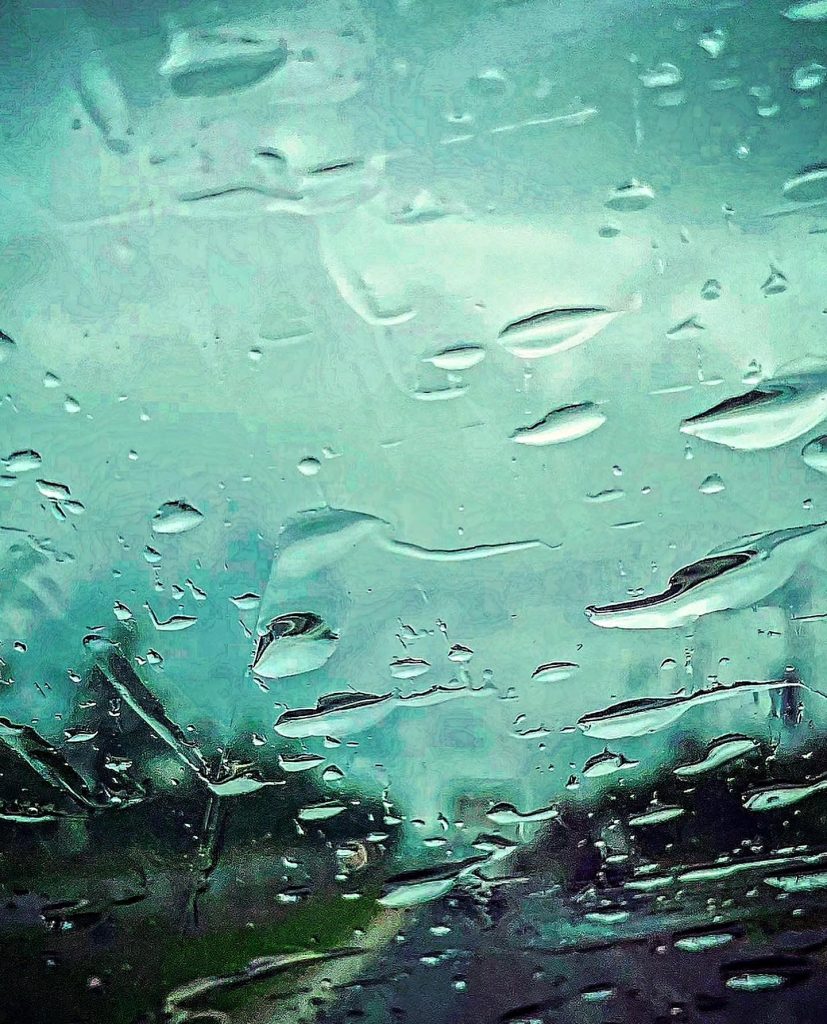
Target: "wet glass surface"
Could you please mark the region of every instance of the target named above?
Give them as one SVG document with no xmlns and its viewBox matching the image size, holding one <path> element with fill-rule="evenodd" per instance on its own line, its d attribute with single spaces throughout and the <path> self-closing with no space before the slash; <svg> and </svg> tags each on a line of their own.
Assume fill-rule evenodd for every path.
<svg viewBox="0 0 827 1024">
<path fill-rule="evenodd" d="M 570 0 L 235 2 L 63 3 L 47 7 L 12 1 L 0 7 L 0 239 L 0 921 L 1 1021 L 65 1024 L 274 1024 L 283 1022 L 479 1024 L 820 1021 L 827 932 L 827 683 L 827 504 L 827 3 Z"/>
</svg>

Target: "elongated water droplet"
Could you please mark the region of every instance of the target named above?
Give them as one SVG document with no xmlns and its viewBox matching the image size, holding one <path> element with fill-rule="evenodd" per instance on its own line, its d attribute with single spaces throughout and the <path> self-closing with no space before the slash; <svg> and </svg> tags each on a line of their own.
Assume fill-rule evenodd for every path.
<svg viewBox="0 0 827 1024">
<path fill-rule="evenodd" d="M 675 64 L 663 62 L 646 71 L 639 76 L 641 82 L 645 88 L 654 89 L 659 89 L 671 87 L 680 83 L 683 77 L 681 72 Z"/>
<path fill-rule="evenodd" d="M 3 461 L 6 468 L 12 473 L 28 472 L 39 467 L 42 462 L 42 456 L 36 451 L 32 449 L 22 449 L 10 453 Z"/>
<path fill-rule="evenodd" d="M 616 188 L 607 199 L 605 205 L 609 208 L 621 212 L 635 212 L 643 210 L 653 202 L 655 195 L 654 189 L 649 185 L 636 179 L 633 179 L 627 183 Z"/>
<path fill-rule="evenodd" d="M 197 527 L 203 520 L 203 514 L 193 506 L 180 499 L 167 502 L 161 505 L 153 517 L 151 526 L 153 533 L 161 535 L 173 535 L 187 532 Z"/>
<path fill-rule="evenodd" d="M 445 348 L 431 356 L 425 357 L 423 361 L 431 364 L 438 368 L 453 371 L 461 371 L 469 369 L 480 363 L 485 357 L 485 349 L 477 345 L 466 344 Z"/>
<path fill-rule="evenodd" d="M 590 402 L 554 409 L 541 420 L 529 427 L 518 428 L 512 435 L 512 440 L 521 445 L 540 446 L 561 443 L 579 438 L 593 432 L 606 422 L 606 417 L 596 404 Z"/>
<path fill-rule="evenodd" d="M 784 13 L 784 17 L 792 21 L 812 22 L 827 21 L 827 0 L 805 0 L 805 2 L 795 4 L 789 8 Z"/>
</svg>

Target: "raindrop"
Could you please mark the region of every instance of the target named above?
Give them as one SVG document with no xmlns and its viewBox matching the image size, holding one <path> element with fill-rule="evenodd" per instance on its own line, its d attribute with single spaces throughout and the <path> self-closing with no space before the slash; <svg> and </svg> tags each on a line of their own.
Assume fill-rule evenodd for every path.
<svg viewBox="0 0 827 1024">
<path fill-rule="evenodd" d="M 535 359 L 566 351 L 579 345 L 592 338 L 618 316 L 620 312 L 601 307 L 572 307 L 547 309 L 514 321 L 505 326 L 499 333 L 499 342 L 512 354 L 524 359 Z"/>
<path fill-rule="evenodd" d="M 554 409 L 541 420 L 531 426 L 519 428 L 511 435 L 511 439 L 519 444 L 533 446 L 542 446 L 570 441 L 587 435 L 596 430 L 606 422 L 606 417 L 595 403 L 589 402 Z"/>
<path fill-rule="evenodd" d="M 816 62 L 811 62 L 795 69 L 791 77 L 791 88 L 798 92 L 808 92 L 821 87 L 824 83 L 827 76 L 827 68 L 823 65 Z"/>
<path fill-rule="evenodd" d="M 783 186 L 783 193 L 786 198 L 798 202 L 814 202 L 827 198 L 827 164 L 817 164 L 802 169 L 793 177 L 787 180 Z"/>
<path fill-rule="evenodd" d="M 619 212 L 634 212 L 643 210 L 651 204 L 655 197 L 654 189 L 649 185 L 636 179 L 633 179 L 627 183 L 616 188 L 605 202 L 605 206 Z"/>
<path fill-rule="evenodd" d="M 448 659 L 455 663 L 463 664 L 469 662 L 474 653 L 471 648 L 461 644 L 454 644 L 450 649 L 448 653 Z"/>
<path fill-rule="evenodd" d="M 424 357 L 422 361 L 431 364 L 440 369 L 451 371 L 463 371 L 479 364 L 485 357 L 485 349 L 477 345 L 466 344 L 445 348 L 431 356 Z"/>
<path fill-rule="evenodd" d="M 769 275 L 761 286 L 761 290 L 764 296 L 767 297 L 785 292 L 788 286 L 788 282 L 786 277 L 781 271 L 771 266 Z"/>
<path fill-rule="evenodd" d="M 823 473 L 827 473 L 827 435 L 822 435 L 807 443 L 802 450 L 801 455 L 805 464 L 811 468 Z"/>
<path fill-rule="evenodd" d="M 568 662 L 549 662 L 541 665 L 533 671 L 531 678 L 537 682 L 560 682 L 570 677 L 580 667 L 576 663 Z"/>
<path fill-rule="evenodd" d="M 11 453 L 2 461 L 6 469 L 13 473 L 18 473 L 30 471 L 39 467 L 42 462 L 42 456 L 36 451 L 32 449 L 23 449 Z"/>
<path fill-rule="evenodd" d="M 663 62 L 639 75 L 641 82 L 645 88 L 654 89 L 659 89 L 672 87 L 680 83 L 683 77 L 681 72 L 675 64 Z"/>
<path fill-rule="evenodd" d="M 606 628 L 657 629 L 686 625 L 706 614 L 754 605 L 783 586 L 793 575 L 810 550 L 821 538 L 821 532 L 827 524 L 815 524 L 748 536 L 717 548 L 698 561 L 683 567 L 672 575 L 665 590 L 658 594 L 600 607 L 590 606 L 585 612 L 593 624 Z"/>
<path fill-rule="evenodd" d="M 712 59 L 716 59 L 721 56 L 726 46 L 727 40 L 727 34 L 723 29 L 718 28 L 704 30 L 698 40 L 698 44 Z"/>
<path fill-rule="evenodd" d="M 713 473 L 706 477 L 699 486 L 699 491 L 704 494 L 714 494 L 722 492 L 726 487 L 721 477 L 717 474 Z"/>
<path fill-rule="evenodd" d="M 160 535 L 171 535 L 185 533 L 197 527 L 203 520 L 203 514 L 193 506 L 180 499 L 164 503 L 159 508 L 153 516 L 151 526 L 153 533 Z"/>
<path fill-rule="evenodd" d="M 61 500 L 70 497 L 70 489 L 67 485 L 57 482 L 53 482 L 42 479 L 37 479 L 35 483 L 38 490 L 42 495 L 53 500 Z"/>
<path fill-rule="evenodd" d="M 284 614 L 273 619 L 265 626 L 259 638 L 253 659 L 252 670 L 258 676 L 268 679 L 276 679 L 311 672 L 325 664 L 335 651 L 339 636 L 332 632 L 319 616 L 309 612 Z"/>
<path fill-rule="evenodd" d="M 422 659 L 412 658 L 399 658 L 393 660 L 390 664 L 391 675 L 395 678 L 402 679 L 408 679 L 415 678 L 427 672 L 430 668 L 430 664 L 426 661 Z"/>
<path fill-rule="evenodd" d="M 786 10 L 783 15 L 787 19 L 793 21 L 814 22 L 827 21 L 827 0 L 805 0 L 805 2 L 795 4 Z"/>
</svg>

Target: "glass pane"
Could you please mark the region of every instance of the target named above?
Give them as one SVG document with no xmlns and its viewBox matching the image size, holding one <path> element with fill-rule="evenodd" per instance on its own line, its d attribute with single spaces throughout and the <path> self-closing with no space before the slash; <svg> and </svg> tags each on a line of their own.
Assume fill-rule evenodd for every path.
<svg viewBox="0 0 827 1024">
<path fill-rule="evenodd" d="M 827 3 L 570 0 L 211 2 L 70 0 L 50 6 L 11 0 L 0 8 L 2 74 L 0 391 L 0 911 L 4 1020 L 136 1024 L 388 1023 L 806 1022 L 820 1019 L 827 880 L 825 713 L 827 390 L 827 228 Z"/>
</svg>

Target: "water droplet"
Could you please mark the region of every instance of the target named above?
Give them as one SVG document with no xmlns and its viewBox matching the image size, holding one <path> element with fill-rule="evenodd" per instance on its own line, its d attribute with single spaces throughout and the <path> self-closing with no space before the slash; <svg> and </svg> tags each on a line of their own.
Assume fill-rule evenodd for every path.
<svg viewBox="0 0 827 1024">
<path fill-rule="evenodd" d="M 820 423 L 825 415 L 824 403 L 827 392 L 827 367 L 818 360 L 808 357 L 780 369 L 779 376 L 765 380 L 747 394 L 727 399 L 708 410 L 682 421 L 680 428 L 682 432 L 736 449 L 753 450 L 776 447 L 800 436 Z"/>
<path fill-rule="evenodd" d="M 722 291 L 722 287 L 719 281 L 715 279 L 708 279 L 703 286 L 701 290 L 701 297 L 709 301 L 718 299 L 720 296 Z"/>
<path fill-rule="evenodd" d="M 710 744 L 705 754 L 699 761 L 689 764 L 676 767 L 673 772 L 680 777 L 690 777 L 707 772 L 730 762 L 757 748 L 759 743 L 752 738 L 740 735 L 721 737 Z"/>
<path fill-rule="evenodd" d="M 277 679 L 314 671 L 328 661 L 334 654 L 339 638 L 319 616 L 309 612 L 283 614 L 273 619 L 261 630 L 254 655 L 252 669 L 257 676 L 269 679 Z"/>
<path fill-rule="evenodd" d="M 448 653 L 448 657 L 452 662 L 462 664 L 467 663 L 473 655 L 473 650 L 463 644 L 453 644 Z"/>
<path fill-rule="evenodd" d="M 782 586 L 790 579 L 809 551 L 819 540 L 824 523 L 753 535 L 714 549 L 708 556 L 673 573 L 665 590 L 659 594 L 601 607 L 590 606 L 585 612 L 594 625 L 629 629 L 660 629 L 686 625 L 707 614 L 756 604 Z"/>
<path fill-rule="evenodd" d="M 627 758 L 621 753 L 612 753 L 607 747 L 604 751 L 588 759 L 583 766 L 583 776 L 587 778 L 601 777 L 625 770 L 631 770 L 638 766 L 641 762 Z"/>
<path fill-rule="evenodd" d="M 402 679 L 408 679 L 415 678 L 423 674 L 429 670 L 431 666 L 428 662 L 422 659 L 412 658 L 396 658 L 390 664 L 391 675 L 395 678 Z"/>
<path fill-rule="evenodd" d="M 699 321 L 698 316 L 694 314 L 689 317 L 681 321 L 669 328 L 666 332 L 667 337 L 676 340 L 686 340 L 696 337 L 699 332 L 705 330 L 704 325 Z"/>
<path fill-rule="evenodd" d="M 795 69 L 792 74 L 790 83 L 793 90 L 799 92 L 808 92 L 821 87 L 827 77 L 827 68 L 823 65 L 816 62 L 811 62 Z"/>
<path fill-rule="evenodd" d="M 761 365 L 755 360 L 751 360 L 742 378 L 743 383 L 749 385 L 755 385 L 762 379 L 763 373 Z"/>
<path fill-rule="evenodd" d="M 827 21 L 827 0 L 805 0 L 805 2 L 794 4 L 783 13 L 784 17 L 792 21 L 814 22 Z"/>
<path fill-rule="evenodd" d="M 298 471 L 303 475 L 309 477 L 317 475 L 321 467 L 320 461 L 314 457 L 304 457 L 297 465 Z"/>
<path fill-rule="evenodd" d="M 24 449 L 12 452 L 2 461 L 6 469 L 13 473 L 18 473 L 30 471 L 39 467 L 42 462 L 42 456 L 36 451 L 32 449 Z"/>
<path fill-rule="evenodd" d="M 512 354 L 524 359 L 535 359 L 563 352 L 575 347 L 592 338 L 618 316 L 620 312 L 601 307 L 574 307 L 549 309 L 534 313 L 506 325 L 499 333 L 500 343 Z"/>
<path fill-rule="evenodd" d="M 639 78 L 645 88 L 654 89 L 660 89 L 672 87 L 680 83 L 684 77 L 676 65 L 666 62 L 662 62 L 656 66 L 642 73 Z"/>
<path fill-rule="evenodd" d="M 524 812 L 519 811 L 513 804 L 503 802 L 496 804 L 486 813 L 486 817 L 498 825 L 518 825 L 526 823 L 547 821 L 559 817 L 559 809 L 555 806 L 542 807 Z"/>
<path fill-rule="evenodd" d="M 651 204 L 655 197 L 655 191 L 651 186 L 636 179 L 633 179 L 627 183 L 616 188 L 605 203 L 606 207 L 621 212 L 635 212 L 643 210 Z"/>
<path fill-rule="evenodd" d="M 675 948 L 685 952 L 700 952 L 719 947 L 733 941 L 734 937 L 731 933 L 720 932 L 722 933 L 695 933 L 678 938 L 674 943 Z"/>
<path fill-rule="evenodd" d="M 423 361 L 431 364 L 438 368 L 453 371 L 463 371 L 479 364 L 485 357 L 485 349 L 478 345 L 464 344 L 443 349 L 431 356 L 425 357 Z"/>
<path fill-rule="evenodd" d="M 513 90 L 507 76 L 501 69 L 492 67 L 481 70 L 476 76 L 469 81 L 469 90 L 476 95 L 488 98 L 504 96 Z"/>
<path fill-rule="evenodd" d="M 580 667 L 575 663 L 567 662 L 552 662 L 543 664 L 536 668 L 532 674 L 531 678 L 537 682 L 558 682 L 569 678 Z"/>
<path fill-rule="evenodd" d="M 672 108 L 682 105 L 686 99 L 686 91 L 682 89 L 671 89 L 669 90 L 661 90 L 655 96 L 654 101 L 654 106 L 664 109 Z M 684 238 L 685 242 L 688 239 Z"/>
<path fill-rule="evenodd" d="M 418 389 L 410 392 L 410 396 L 416 400 L 425 401 L 435 401 L 452 400 L 463 396 L 467 390 L 468 384 L 460 384 L 441 387 Z"/>
<path fill-rule="evenodd" d="M 771 267 L 769 276 L 761 286 L 761 290 L 764 296 L 767 297 L 785 292 L 788 286 L 788 282 L 786 277 L 781 271 L 774 267 Z"/>
<path fill-rule="evenodd" d="M 787 180 L 783 186 L 783 193 L 785 197 L 796 202 L 814 202 L 827 198 L 827 164 L 816 164 L 801 170 L 793 177 Z"/>
<path fill-rule="evenodd" d="M 714 494 L 719 493 L 725 489 L 725 485 L 721 477 L 717 474 L 713 473 L 706 477 L 699 486 L 699 491 L 704 494 Z"/>
<path fill-rule="evenodd" d="M 716 59 L 721 56 L 726 46 L 727 40 L 727 33 L 722 28 L 706 29 L 700 36 L 698 40 L 698 44 L 712 59 Z"/>
<path fill-rule="evenodd" d="M 520 445 L 541 446 L 565 442 L 585 436 L 596 430 L 606 422 L 606 417 L 595 403 L 589 402 L 554 409 L 541 420 L 531 426 L 519 428 L 511 435 L 511 439 Z"/>
<path fill-rule="evenodd" d="M 201 512 L 181 499 L 167 502 L 160 506 L 152 518 L 151 528 L 153 533 L 160 535 L 173 535 L 187 532 L 200 525 L 204 518 Z"/>
<path fill-rule="evenodd" d="M 325 758 L 319 755 L 311 754 L 288 755 L 284 754 L 279 754 L 278 760 L 279 766 L 283 771 L 290 773 L 305 771 L 318 766 L 324 762 Z"/>
<path fill-rule="evenodd" d="M 145 560 L 152 565 L 156 565 L 160 563 L 162 559 L 161 553 L 149 546 L 146 546 L 143 553 Z"/>
<path fill-rule="evenodd" d="M 182 631 L 191 627 L 197 623 L 197 617 L 186 615 L 174 615 L 165 620 L 159 620 L 154 611 L 148 603 L 144 603 L 144 607 L 148 613 L 156 630 L 169 632 L 174 631 Z"/>
<path fill-rule="evenodd" d="M 803 460 L 806 465 L 822 473 L 827 473 L 827 435 L 823 435 L 807 443 L 802 450 L 801 454 Z"/>
<path fill-rule="evenodd" d="M 312 804 L 302 808 L 298 813 L 298 817 L 300 821 L 324 821 L 341 813 L 346 809 L 346 805 L 337 801 L 326 801 L 316 804 Z"/>
<path fill-rule="evenodd" d="M 726 982 L 727 987 L 735 991 L 758 992 L 770 990 L 782 987 L 787 982 L 787 978 L 780 974 L 764 972 L 744 972 L 730 976 Z"/>
<path fill-rule="evenodd" d="M 739 682 L 728 686 L 716 686 L 687 695 L 683 693 L 670 697 L 636 698 L 582 716 L 577 724 L 586 735 L 594 738 L 609 740 L 648 735 L 669 727 L 689 711 L 708 704 L 724 700 L 733 699 L 748 693 L 758 693 L 784 689 L 791 686 L 800 687 L 802 683 L 786 679 L 780 680 Z"/>
<path fill-rule="evenodd" d="M 61 500 L 70 497 L 70 489 L 67 485 L 57 482 L 53 482 L 38 478 L 35 482 L 38 491 L 45 497 L 55 500 Z"/>
<path fill-rule="evenodd" d="M 624 497 L 625 493 L 622 489 L 614 488 L 610 488 L 598 492 L 587 494 L 584 500 L 591 503 L 602 504 L 618 500 Z"/>
</svg>

